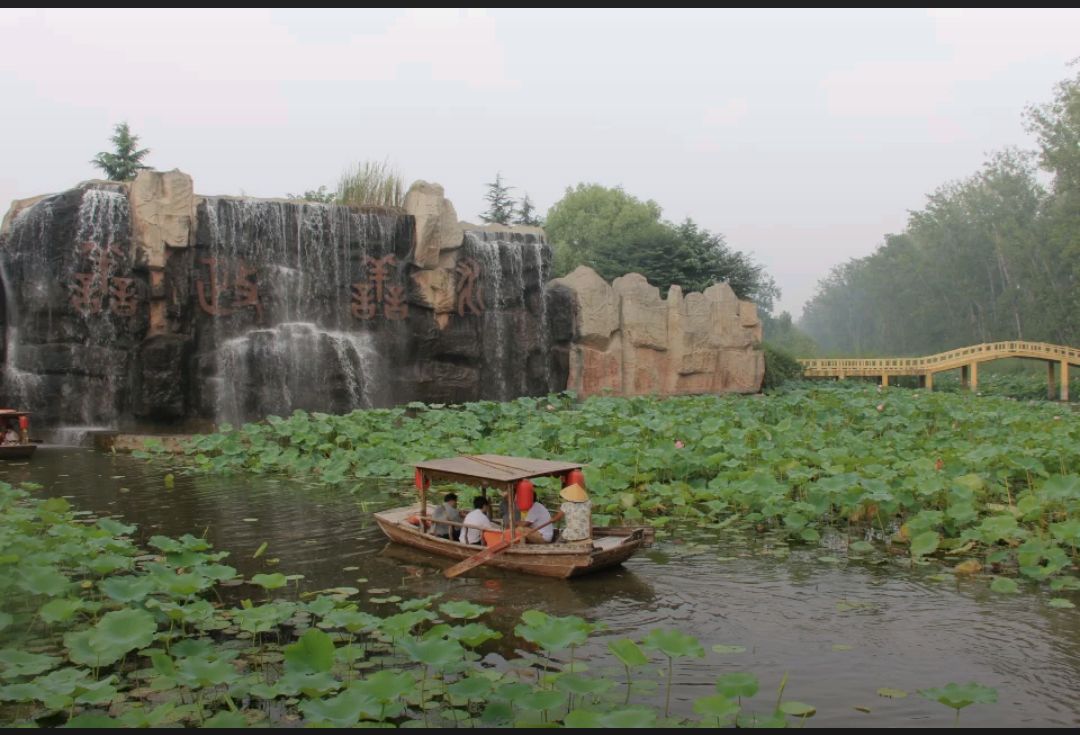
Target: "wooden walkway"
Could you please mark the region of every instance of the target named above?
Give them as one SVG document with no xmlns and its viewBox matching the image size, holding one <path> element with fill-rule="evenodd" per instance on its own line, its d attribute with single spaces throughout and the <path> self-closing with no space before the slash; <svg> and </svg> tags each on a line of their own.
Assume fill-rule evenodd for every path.
<svg viewBox="0 0 1080 735">
<path fill-rule="evenodd" d="M 1080 366 L 1080 349 L 1038 342 L 1005 341 L 980 344 L 922 357 L 872 358 L 848 359 L 841 358 L 799 359 L 804 368 L 804 377 L 828 377 L 840 379 L 856 376 L 880 378 L 882 385 L 888 385 L 889 376 L 919 376 L 924 387 L 932 391 L 934 374 L 960 368 L 962 383 L 973 391 L 978 390 L 978 365 L 983 362 L 1009 358 L 1036 359 L 1047 363 L 1048 398 L 1055 398 L 1055 384 L 1061 385 L 1057 395 L 1063 402 L 1069 400 L 1069 365 Z M 1054 376 L 1056 364 L 1058 375 Z"/>
</svg>

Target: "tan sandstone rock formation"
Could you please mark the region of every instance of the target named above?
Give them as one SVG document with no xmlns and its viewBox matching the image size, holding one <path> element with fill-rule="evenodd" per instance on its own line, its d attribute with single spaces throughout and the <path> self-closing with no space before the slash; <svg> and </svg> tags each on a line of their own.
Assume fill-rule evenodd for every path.
<svg viewBox="0 0 1080 735">
<path fill-rule="evenodd" d="M 575 302 L 575 337 L 571 349 L 568 388 L 586 396 L 607 390 L 624 395 L 741 392 L 759 392 L 764 373 L 764 359 L 759 347 L 763 333 L 754 303 L 739 300 L 726 283 L 715 284 L 701 293 L 683 294 L 680 287 L 672 286 L 666 300 L 641 274 L 628 274 L 609 284 L 591 269 L 583 265 L 568 275 L 552 282 L 573 291 Z"/>
<path fill-rule="evenodd" d="M 165 172 L 145 170 L 139 172 L 130 186 L 131 225 L 133 238 L 140 260 L 152 269 L 165 267 L 166 248 L 186 248 L 191 244 L 195 229 L 195 199 L 192 177 L 177 170 Z"/>
</svg>

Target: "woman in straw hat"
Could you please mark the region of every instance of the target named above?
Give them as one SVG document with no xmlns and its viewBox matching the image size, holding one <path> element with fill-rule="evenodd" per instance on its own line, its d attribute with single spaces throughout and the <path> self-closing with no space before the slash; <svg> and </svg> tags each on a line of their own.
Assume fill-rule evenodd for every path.
<svg viewBox="0 0 1080 735">
<path fill-rule="evenodd" d="M 567 542 L 581 542 L 590 540 L 592 535 L 591 512 L 591 504 L 584 489 L 580 484 L 575 483 L 563 488 L 560 493 L 561 497 L 566 501 L 560 507 L 560 511 L 556 517 L 565 516 L 565 525 L 560 534 L 560 540 Z"/>
</svg>

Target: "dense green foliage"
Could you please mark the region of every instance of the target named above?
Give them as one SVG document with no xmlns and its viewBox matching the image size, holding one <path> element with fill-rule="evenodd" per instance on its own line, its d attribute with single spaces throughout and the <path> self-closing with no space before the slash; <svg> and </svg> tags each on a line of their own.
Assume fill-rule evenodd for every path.
<svg viewBox="0 0 1080 735">
<path fill-rule="evenodd" d="M 795 325 L 790 314 L 786 311 L 774 317 L 768 312 L 760 310 L 759 315 L 762 323 L 765 342 L 774 347 L 799 358 L 807 358 L 816 356 L 818 352 L 818 346 L 809 336 Z"/>
<path fill-rule="evenodd" d="M 93 165 L 101 169 L 109 180 L 116 181 L 128 181 L 134 179 L 139 170 L 148 169 L 140 162 L 151 151 L 147 149 L 138 149 L 138 136 L 132 135 L 127 123 L 123 122 L 115 126 L 115 133 L 111 139 L 115 147 L 115 152 L 100 152 L 90 161 Z"/>
<path fill-rule="evenodd" d="M 689 726 L 730 724 L 780 727 L 815 714 L 814 706 L 784 699 L 785 675 L 774 700 L 753 673 L 728 671 L 717 677 L 714 691 L 694 699 L 693 710 L 701 719 L 667 718 L 674 666 L 709 655 L 700 641 L 677 630 L 657 628 L 638 638 L 609 639 L 605 654 L 590 656 L 590 666 L 575 662 L 575 655 L 602 626 L 575 616 L 557 617 L 527 609 L 513 630 L 516 647 L 527 650 L 512 668 L 497 666 L 482 656 L 503 634 L 486 624 L 493 609 L 467 601 L 443 601 L 438 594 L 406 601 L 383 590 L 342 587 L 299 594 L 302 575 L 256 574 L 244 581 L 203 538 L 151 536 L 145 549 L 132 540 L 137 528 L 111 518 L 87 519 L 59 498 L 42 501 L 0 482 L 0 591 L 0 725 L 108 727 L 204 726 L 209 727 L 281 726 L 338 727 L 384 724 L 402 726 Z M 996 691 L 976 684 L 950 684 L 920 693 L 954 709 L 996 700 Z M 648 703 L 657 681 L 635 675 L 661 660 L 667 664 L 665 712 Z M 227 602 L 228 586 L 242 581 L 265 602 Z M 713 645 L 713 659 L 738 650 L 739 646 Z M 605 663 L 626 676 L 626 681 L 603 675 Z M 901 690 L 883 689 L 885 696 L 907 696 Z M 707 662 L 695 664 L 698 678 Z"/>
<path fill-rule="evenodd" d="M 413 461 L 460 454 L 491 453 L 588 462 L 588 485 L 598 526 L 619 519 L 663 526 L 677 518 L 719 528 L 735 523 L 760 528 L 784 528 L 793 539 L 814 543 L 828 526 L 861 538 L 871 528 L 890 544 L 904 544 L 921 535 L 925 542 L 910 549 L 914 558 L 946 553 L 967 555 L 1002 572 L 1073 588 L 1078 582 L 1070 573 L 1080 544 L 1080 415 L 1053 403 L 1020 404 L 1010 399 L 892 389 L 880 390 L 864 383 L 807 385 L 800 383 L 763 398 L 702 396 L 661 399 L 594 397 L 577 404 L 568 396 L 460 406 L 358 411 L 345 416 L 299 413 L 194 439 L 184 462 L 202 472 L 283 472 L 347 484 L 352 478 L 374 476 L 409 478 Z"/>
<path fill-rule="evenodd" d="M 765 372 L 763 382 L 763 390 L 771 391 L 790 381 L 801 379 L 802 375 L 802 367 L 792 355 L 766 341 L 763 345 L 765 363 Z"/>
<path fill-rule="evenodd" d="M 609 280 L 630 272 L 640 273 L 663 291 L 676 284 L 686 291 L 700 291 L 719 281 L 728 281 L 739 298 L 755 301 L 763 310 L 770 310 L 779 292 L 773 280 L 748 255 L 728 248 L 721 234 L 709 232 L 689 219 L 678 225 L 661 219 L 662 209 L 656 202 L 639 200 L 621 189 L 583 183 L 567 190 L 563 198 L 549 209 L 544 227 L 554 249 L 554 268 L 556 275 L 564 275 L 579 265 L 587 265 Z"/>
<path fill-rule="evenodd" d="M 947 184 L 929 196 L 925 208 L 912 213 L 904 233 L 888 235 L 874 254 L 839 265 L 819 284 L 817 294 L 806 305 L 801 326 L 830 354 L 871 355 L 904 355 L 927 354 L 969 344 L 998 340 L 1021 339 L 1072 345 L 1080 344 L 1080 76 L 1059 85 L 1053 102 L 1028 110 L 1027 121 L 1039 144 L 1036 154 L 1010 149 L 992 156 L 979 172 L 965 180 Z M 1053 177 L 1049 191 L 1038 182 L 1036 163 Z"/>
</svg>

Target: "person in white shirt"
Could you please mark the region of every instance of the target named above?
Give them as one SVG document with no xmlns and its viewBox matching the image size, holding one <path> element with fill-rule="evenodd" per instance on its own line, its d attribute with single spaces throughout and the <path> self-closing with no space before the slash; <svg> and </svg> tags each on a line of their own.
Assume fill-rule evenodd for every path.
<svg viewBox="0 0 1080 735">
<path fill-rule="evenodd" d="M 488 515 L 490 511 L 490 504 L 487 498 L 483 496 L 479 496 L 474 499 L 474 509 L 466 515 L 463 521 L 464 526 L 461 530 L 459 541 L 467 544 L 482 545 L 482 529 L 501 530 L 498 526 L 491 521 Z"/>
<path fill-rule="evenodd" d="M 553 539 L 554 527 L 552 516 L 545 506 L 537 500 L 534 493 L 533 503 L 526 515 L 522 525 L 530 529 L 525 538 L 526 543 L 535 544 L 542 544 L 551 543 Z"/>
</svg>

